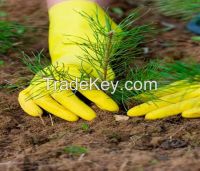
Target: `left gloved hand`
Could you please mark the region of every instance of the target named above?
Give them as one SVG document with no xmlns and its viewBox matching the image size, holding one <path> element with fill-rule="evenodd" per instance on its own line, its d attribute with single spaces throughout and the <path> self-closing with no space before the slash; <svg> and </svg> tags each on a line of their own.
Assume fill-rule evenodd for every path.
<svg viewBox="0 0 200 171">
<path fill-rule="evenodd" d="M 92 78 L 98 78 L 101 80 L 105 74 L 103 68 L 105 65 L 99 62 L 99 56 L 87 47 L 81 49 L 80 45 L 87 43 L 86 40 L 90 41 L 90 45 L 95 46 L 96 41 L 94 32 L 91 27 L 91 24 L 79 13 L 86 14 L 99 24 L 102 28 L 106 28 L 106 17 L 109 21 L 111 29 L 114 30 L 117 26 L 96 3 L 85 0 L 68 0 L 70 1 L 65 1 L 54 6 L 49 10 L 50 19 L 49 40 L 49 49 L 52 62 L 52 66 L 48 67 L 36 74 L 29 87 L 19 93 L 19 102 L 23 110 L 29 115 L 37 117 L 41 117 L 43 113 L 43 109 L 54 115 L 67 121 L 77 121 L 79 117 L 88 121 L 92 120 L 96 117 L 96 113 L 72 92 L 71 88 L 63 91 L 52 91 L 47 90 L 47 86 L 43 78 L 49 75 L 57 80 L 61 81 L 65 80 L 70 83 L 77 78 L 81 80 L 83 69 L 85 74 Z M 113 112 L 117 112 L 119 109 L 118 105 L 103 91 L 95 89 L 89 90 L 91 89 L 82 90 L 78 87 L 76 90 L 80 92 L 85 97 L 96 104 L 101 109 Z M 113 80 L 115 76 L 114 72 L 108 64 L 106 67 L 106 74 L 107 76 L 105 80 Z M 98 35 L 98 41 L 104 41 L 104 37 L 102 35 Z M 96 47 L 100 54 L 102 49 Z M 60 70 L 62 74 L 58 77 Z M 89 55 L 85 53 L 85 51 L 89 52 Z M 51 83 L 54 85 L 55 82 Z"/>
<path fill-rule="evenodd" d="M 163 118 L 180 114 L 182 114 L 182 117 L 187 118 L 195 118 L 200 117 L 200 84 L 191 84 L 187 82 L 181 81 L 183 82 L 178 82 L 165 87 L 164 89 L 160 90 L 157 91 L 153 93 L 157 98 L 158 99 L 151 100 L 144 103 L 140 105 L 134 107 L 129 110 L 127 114 L 132 117 L 143 116 L 145 116 L 145 119 L 153 120 L 155 119 L 159 119 Z M 144 97 L 141 96 L 141 98 L 146 98 L 144 94 Z"/>
</svg>

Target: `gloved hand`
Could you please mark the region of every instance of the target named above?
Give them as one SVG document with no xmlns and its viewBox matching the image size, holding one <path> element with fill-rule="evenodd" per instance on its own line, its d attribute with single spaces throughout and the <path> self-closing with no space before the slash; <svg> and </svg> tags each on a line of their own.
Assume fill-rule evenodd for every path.
<svg viewBox="0 0 200 171">
<path fill-rule="evenodd" d="M 94 20 L 97 14 L 99 21 L 103 28 L 106 24 L 105 19 L 106 13 L 96 4 L 86 0 L 70 0 L 58 4 L 52 7 L 49 11 L 50 24 L 49 33 L 49 47 L 52 63 L 61 68 L 67 70 L 68 74 L 73 76 L 73 78 L 81 76 L 80 70 L 83 69 L 92 77 L 99 78 L 103 72 L 102 66 L 98 63 L 98 59 L 95 60 L 95 53 L 90 52 L 93 56 L 91 59 L 95 65 L 95 70 L 90 63 L 84 61 L 85 55 L 85 51 L 74 42 L 84 43 L 83 39 L 90 39 L 90 41 L 95 41 L 94 34 L 87 20 L 82 17 L 79 12 L 84 13 L 94 18 Z M 94 111 L 82 101 L 70 90 L 57 92 L 47 91 L 45 83 L 37 84 L 38 80 L 42 79 L 41 73 L 38 73 L 31 82 L 31 85 L 20 93 L 18 99 L 21 106 L 25 112 L 32 116 L 41 116 L 43 112 L 42 109 L 43 109 L 56 116 L 68 121 L 77 121 L 79 117 L 80 117 L 86 120 L 93 120 L 96 116 Z M 79 90 L 80 93 L 93 102 L 100 108 L 107 111 L 116 112 L 119 110 L 117 104 L 107 95 L 102 91 L 94 89 L 92 90 Z M 108 70 L 109 79 L 114 79 L 114 74 L 110 66 Z M 112 28 L 115 29 L 116 27 L 115 23 L 110 19 Z M 37 93 L 43 94 L 41 97 L 35 98 L 34 97 Z M 68 35 L 70 35 L 70 41 Z M 51 72 L 54 72 L 53 68 Z"/>
<path fill-rule="evenodd" d="M 127 114 L 132 117 L 141 116 L 145 116 L 145 119 L 153 120 L 155 119 L 159 119 L 175 115 L 181 114 L 185 118 L 195 118 L 200 117 L 200 84 L 196 83 L 190 83 L 186 81 L 180 81 L 172 84 L 163 88 L 152 93 L 156 98 L 156 99 L 148 101 L 140 105 L 134 107 L 129 110 Z M 140 98 L 143 99 L 147 100 L 147 99 L 146 95 L 141 95 Z"/>
</svg>

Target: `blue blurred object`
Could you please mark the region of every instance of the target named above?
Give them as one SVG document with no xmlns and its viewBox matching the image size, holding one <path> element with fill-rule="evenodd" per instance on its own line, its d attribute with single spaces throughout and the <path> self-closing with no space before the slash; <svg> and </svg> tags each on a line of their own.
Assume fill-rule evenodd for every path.
<svg viewBox="0 0 200 171">
<path fill-rule="evenodd" d="M 196 34 L 200 35 L 200 13 L 199 15 L 192 19 L 187 25 L 187 29 L 192 32 Z"/>
</svg>

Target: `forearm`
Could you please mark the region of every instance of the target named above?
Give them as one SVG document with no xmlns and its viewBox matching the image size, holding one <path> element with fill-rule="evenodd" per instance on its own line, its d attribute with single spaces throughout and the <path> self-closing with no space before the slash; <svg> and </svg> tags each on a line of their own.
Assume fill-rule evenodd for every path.
<svg viewBox="0 0 200 171">
<path fill-rule="evenodd" d="M 104 7 L 108 7 L 109 4 L 111 0 L 90 0 L 97 3 L 101 6 Z"/>
<path fill-rule="evenodd" d="M 101 6 L 103 7 L 107 7 L 109 4 L 111 0 L 89 0 L 87 1 L 92 1 L 97 3 Z M 65 1 L 70 1 L 68 0 L 47 0 L 47 2 L 48 8 L 49 8 L 58 3 Z"/>
</svg>

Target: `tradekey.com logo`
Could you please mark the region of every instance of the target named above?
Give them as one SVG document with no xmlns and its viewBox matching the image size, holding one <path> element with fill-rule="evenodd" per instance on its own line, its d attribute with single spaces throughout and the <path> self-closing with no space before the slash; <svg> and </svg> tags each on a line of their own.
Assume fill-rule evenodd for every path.
<svg viewBox="0 0 200 171">
<path fill-rule="evenodd" d="M 125 81 L 125 82 L 121 84 L 120 81 L 102 81 L 98 78 L 94 79 L 91 78 L 87 81 L 80 81 L 77 77 L 75 80 L 71 81 L 63 80 L 65 81 L 56 81 L 51 78 L 43 78 L 45 81 L 46 85 L 46 89 L 49 90 L 53 88 L 54 91 L 74 90 L 95 90 L 93 89 L 106 91 L 110 90 L 111 94 L 114 94 L 119 87 L 120 84 L 120 90 L 126 89 L 124 90 L 130 91 L 135 90 L 133 91 L 150 90 L 157 90 L 158 86 L 158 85 L 157 81 Z"/>
</svg>

